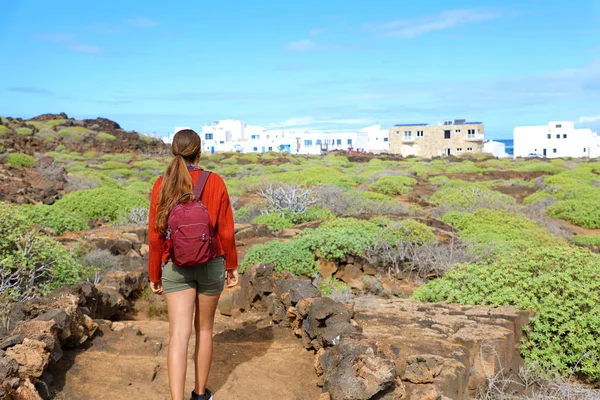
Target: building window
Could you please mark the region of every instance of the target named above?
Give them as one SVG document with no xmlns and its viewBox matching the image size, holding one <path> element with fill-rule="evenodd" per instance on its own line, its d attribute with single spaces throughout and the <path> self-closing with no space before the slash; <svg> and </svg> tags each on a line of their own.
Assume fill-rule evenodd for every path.
<svg viewBox="0 0 600 400">
<path fill-rule="evenodd" d="M 312 146 L 312 140 L 304 140 L 304 146 L 308 146 L 306 147 Z"/>
<path fill-rule="evenodd" d="M 347 139 L 347 145 L 351 146 L 352 144 L 352 139 Z"/>
<path fill-rule="evenodd" d="M 253 151 L 256 152 L 258 151 L 258 148 L 257 147 L 253 147 Z"/>
<path fill-rule="evenodd" d="M 417 137 L 423 137 L 424 135 L 424 131 L 417 131 Z"/>
<path fill-rule="evenodd" d="M 457 148 L 457 150 L 456 148 L 457 152 L 462 152 L 462 148 Z"/>
<path fill-rule="evenodd" d="M 560 124 L 556 124 L 555 127 L 558 128 L 562 128 L 562 125 Z"/>
<path fill-rule="evenodd" d="M 270 135 L 266 135 L 266 138 L 269 139 L 270 137 Z"/>
<path fill-rule="evenodd" d="M 586 148 L 583 148 L 583 152 L 585 153 L 587 151 Z"/>
<path fill-rule="evenodd" d="M 550 139 L 551 139 L 551 134 L 547 134 L 547 138 Z"/>
<path fill-rule="evenodd" d="M 384 142 L 388 142 L 389 140 L 390 139 L 386 137 L 384 138 L 383 139 Z"/>
<path fill-rule="evenodd" d="M 553 153 L 557 153 L 557 149 L 555 147 L 553 150 Z"/>
<path fill-rule="evenodd" d="M 269 146 L 268 149 L 268 151 L 272 151 L 273 150 L 272 146 Z"/>
<path fill-rule="evenodd" d="M 316 145 L 321 145 L 322 144 L 322 140 L 321 139 L 317 139 L 316 141 Z"/>
<path fill-rule="evenodd" d="M 451 137 L 451 131 L 449 130 L 445 130 L 444 133 L 444 138 L 446 139 L 450 139 Z"/>
<path fill-rule="evenodd" d="M 342 140 L 341 139 L 337 139 L 336 143 L 337 145 L 341 145 L 342 144 Z"/>
<path fill-rule="evenodd" d="M 467 138 L 474 138 L 475 136 L 475 129 L 468 129 L 467 134 Z"/>
<path fill-rule="evenodd" d="M 394 133 L 399 134 L 400 134 L 400 131 L 397 131 Z"/>
<path fill-rule="evenodd" d="M 472 150 L 472 148 L 470 147 L 466 149 L 468 150 L 467 151 L 471 152 Z"/>
<path fill-rule="evenodd" d="M 459 133 L 462 131 L 460 129 L 456 129 L 455 132 L 455 133 Z"/>
<path fill-rule="evenodd" d="M 404 131 L 404 137 L 407 138 L 411 138 L 412 136 L 412 131 Z"/>
<path fill-rule="evenodd" d="M 557 134 L 556 137 L 558 139 L 560 139 L 560 134 Z"/>
<path fill-rule="evenodd" d="M 566 139 L 567 138 L 567 134 L 563 134 L 563 138 Z"/>
<path fill-rule="evenodd" d="M 221 144 L 222 144 L 226 143 L 223 141 L 218 142 Z"/>
<path fill-rule="evenodd" d="M 260 136 L 258 135 L 251 135 L 251 139 L 259 139 Z"/>
<path fill-rule="evenodd" d="M 213 138 L 213 134 L 211 133 L 206 133 L 205 135 L 205 139 L 208 140 L 212 140 Z"/>
</svg>

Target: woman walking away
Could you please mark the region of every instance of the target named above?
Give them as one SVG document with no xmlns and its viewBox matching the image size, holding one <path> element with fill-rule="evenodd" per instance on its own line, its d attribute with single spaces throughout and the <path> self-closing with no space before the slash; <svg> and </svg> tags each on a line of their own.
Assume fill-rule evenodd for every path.
<svg viewBox="0 0 600 400">
<path fill-rule="evenodd" d="M 176 132 L 172 144 L 172 151 L 174 156 L 163 177 L 158 178 L 152 190 L 149 220 L 149 275 L 152 292 L 166 295 L 170 330 L 170 342 L 168 352 L 168 373 L 172 400 L 184 400 L 188 347 L 193 323 L 196 331 L 195 352 L 195 386 L 192 392 L 192 400 L 212 400 L 212 394 L 206 386 L 212 359 L 214 317 L 219 298 L 226 280 L 228 288 L 238 283 L 237 256 L 235 244 L 233 215 L 229 196 L 222 178 L 216 174 L 204 171 L 197 166 L 200 158 L 201 142 L 197 133 L 189 129 Z"/>
</svg>

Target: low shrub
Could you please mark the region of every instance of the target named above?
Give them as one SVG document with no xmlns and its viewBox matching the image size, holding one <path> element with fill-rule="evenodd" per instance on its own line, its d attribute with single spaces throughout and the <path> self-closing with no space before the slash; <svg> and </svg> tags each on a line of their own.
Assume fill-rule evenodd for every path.
<svg viewBox="0 0 600 400">
<path fill-rule="evenodd" d="M 463 264 L 450 271 L 442 278 L 430 282 L 418 290 L 414 295 L 417 300 L 434 302 L 443 301 L 462 304 L 477 304 L 494 306 L 513 305 L 521 309 L 536 311 L 536 316 L 529 321 L 521 351 L 528 363 L 538 363 L 547 370 L 557 370 L 566 375 L 572 374 L 573 370 L 596 379 L 600 378 L 600 365 L 593 357 L 581 359 L 586 354 L 600 354 L 600 337 L 597 333 L 600 328 L 600 256 L 583 249 L 566 247 L 542 247 L 532 246 L 525 251 L 503 257 L 495 257 L 484 263 Z"/>
<path fill-rule="evenodd" d="M 112 178 L 123 178 L 133 176 L 138 174 L 137 170 L 131 169 L 115 169 L 111 170 L 107 170 L 102 172 Z"/>
<path fill-rule="evenodd" d="M 252 221 L 253 224 L 263 224 L 269 226 L 275 230 L 275 231 L 279 231 L 283 229 L 292 227 L 295 224 L 287 218 L 274 213 L 268 214 L 262 214 L 254 218 Z"/>
<path fill-rule="evenodd" d="M 85 159 L 92 159 L 96 157 L 97 156 L 97 152 L 95 151 L 89 151 L 87 152 L 83 152 L 81 156 Z"/>
<path fill-rule="evenodd" d="M 11 153 L 5 158 L 5 162 L 15 167 L 24 167 L 29 168 L 33 166 L 34 162 L 34 158 L 26 154 L 20 153 Z"/>
<path fill-rule="evenodd" d="M 235 157 L 231 157 L 224 159 L 220 161 L 220 164 L 233 165 L 238 164 L 238 159 Z"/>
<path fill-rule="evenodd" d="M 571 199 L 559 201 L 547 209 L 548 215 L 554 218 L 565 220 L 577 225 L 590 229 L 595 229 L 600 228 L 600 203 L 596 200 Z M 597 199 L 600 199 L 600 189 L 597 189 L 598 195 Z"/>
<path fill-rule="evenodd" d="M 404 176 L 384 176 L 379 178 L 376 182 L 370 185 L 371 189 L 377 192 L 388 195 L 405 195 L 409 193 L 412 189 L 413 185 L 418 184 L 416 179 Z"/>
<path fill-rule="evenodd" d="M 0 203 L 0 255 L 0 280 L 3 284 L 0 288 L 0 298 L 9 299 L 13 301 L 19 301 L 46 294 L 52 290 L 68 284 L 76 283 L 82 280 L 85 273 L 84 269 L 70 253 L 59 243 L 35 229 L 27 219 L 15 207 Z"/>
<path fill-rule="evenodd" d="M 327 297 L 331 298 L 336 301 L 347 302 L 351 297 L 351 289 L 350 285 L 334 277 L 330 277 L 325 279 L 320 280 L 318 287 L 323 297 Z"/>
<path fill-rule="evenodd" d="M 120 213 L 117 220 L 115 224 L 118 226 L 147 226 L 149 218 L 149 208 L 145 207 L 135 207 L 127 211 Z"/>
<path fill-rule="evenodd" d="M 571 239 L 574 243 L 581 244 L 596 246 L 600 246 L 600 235 L 576 235 Z"/>
<path fill-rule="evenodd" d="M 24 136 L 29 136 L 33 134 L 33 130 L 30 128 L 23 127 L 15 129 L 16 134 Z"/>
<path fill-rule="evenodd" d="M 138 207 L 149 207 L 149 202 L 146 197 L 120 189 L 108 187 L 102 187 L 95 189 L 81 190 L 69 193 L 57 201 L 53 206 L 72 213 L 88 221 L 91 220 L 104 219 L 111 222 L 116 221 L 121 213 L 128 212 L 132 209 Z"/>
<path fill-rule="evenodd" d="M 448 173 L 475 173 L 482 172 L 484 169 L 478 166 L 470 160 L 463 160 L 465 161 L 451 163 L 447 166 L 446 171 Z"/>
<path fill-rule="evenodd" d="M 277 179 L 283 182 L 304 185 L 334 185 L 349 188 L 354 185 L 354 180 L 339 169 L 334 167 L 313 166 L 296 171 L 290 171 L 275 175 Z"/>
<path fill-rule="evenodd" d="M 0 125 L 0 136 L 7 134 L 11 132 L 10 128 L 7 127 L 3 125 Z"/>
<path fill-rule="evenodd" d="M 160 173 L 166 169 L 166 166 L 162 163 L 160 161 L 151 159 L 152 160 L 149 160 L 137 161 L 132 164 L 137 168 L 144 170 L 149 170 L 156 171 Z"/>
<path fill-rule="evenodd" d="M 251 247 L 240 265 L 240 271 L 243 272 L 249 267 L 258 263 L 270 263 L 274 265 L 274 269 L 278 273 L 288 272 L 297 275 L 312 277 L 318 272 L 318 264 L 315 259 L 314 254 L 300 241 L 294 240 L 285 242 L 273 241 Z"/>
<path fill-rule="evenodd" d="M 92 277 L 90 277 L 90 281 L 95 284 L 99 283 L 106 272 L 119 268 L 120 264 L 119 256 L 113 255 L 110 251 L 103 249 L 95 249 L 81 257 L 80 263 L 86 267 Z"/>
<path fill-rule="evenodd" d="M 118 138 L 114 135 L 103 132 L 101 132 L 96 135 L 96 136 L 99 140 L 104 141 L 114 141 Z"/>
<path fill-rule="evenodd" d="M 100 168 L 105 169 L 127 169 L 131 167 L 127 164 L 122 162 L 114 161 L 106 161 L 100 165 Z"/>
<path fill-rule="evenodd" d="M 445 206 L 459 210 L 474 210 L 480 208 L 504 209 L 517 203 L 515 199 L 502 193 L 489 189 L 484 184 L 459 181 L 450 181 L 447 183 L 442 183 L 442 186 L 430 197 L 428 201 L 433 204 Z"/>
<path fill-rule="evenodd" d="M 18 211 L 32 223 L 45 228 L 50 228 L 55 234 L 60 235 L 66 232 L 74 232 L 84 230 L 88 228 L 86 221 L 79 217 L 73 215 L 67 211 L 43 204 L 38 205 L 23 205 L 19 207 Z"/>
<path fill-rule="evenodd" d="M 91 132 L 87 129 L 83 127 L 77 126 L 70 126 L 72 127 L 67 127 L 59 130 L 58 132 L 60 136 L 64 138 L 81 137 Z"/>
</svg>

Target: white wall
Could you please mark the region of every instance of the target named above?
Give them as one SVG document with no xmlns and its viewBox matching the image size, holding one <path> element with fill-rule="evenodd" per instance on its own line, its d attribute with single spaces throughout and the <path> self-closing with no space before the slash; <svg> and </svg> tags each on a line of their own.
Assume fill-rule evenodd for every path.
<svg viewBox="0 0 600 400">
<path fill-rule="evenodd" d="M 510 155 L 506 153 L 506 147 L 504 143 L 498 142 L 491 140 L 489 140 L 484 143 L 483 152 L 485 153 L 489 153 L 496 157 L 502 158 L 509 157 Z"/>
<path fill-rule="evenodd" d="M 367 142 L 364 147 L 356 147 L 357 149 L 361 148 L 369 152 L 389 152 L 389 129 L 381 129 L 381 125 L 374 125 L 367 127 L 363 128 L 358 132 L 366 133 L 367 137 Z"/>
<path fill-rule="evenodd" d="M 520 126 L 515 128 L 513 133 L 514 145 L 514 157 L 526 157 L 530 153 L 538 153 L 548 158 L 569 157 L 585 157 L 596 158 L 600 156 L 600 144 L 597 134 L 588 129 L 575 129 L 573 122 L 565 121 L 552 121 L 544 126 Z"/>
</svg>

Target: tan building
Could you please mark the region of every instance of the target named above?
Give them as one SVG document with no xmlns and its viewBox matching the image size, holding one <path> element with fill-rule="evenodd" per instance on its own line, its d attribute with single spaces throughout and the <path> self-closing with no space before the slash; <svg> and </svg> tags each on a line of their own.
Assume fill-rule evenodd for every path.
<svg viewBox="0 0 600 400">
<path fill-rule="evenodd" d="M 443 125 L 413 124 L 399 124 L 389 129 L 390 153 L 406 156 L 417 156 L 425 158 L 440 156 L 458 155 L 471 152 L 476 153 L 483 151 L 484 137 L 484 124 L 479 122 L 465 122 L 465 120 L 446 121 Z"/>
</svg>

